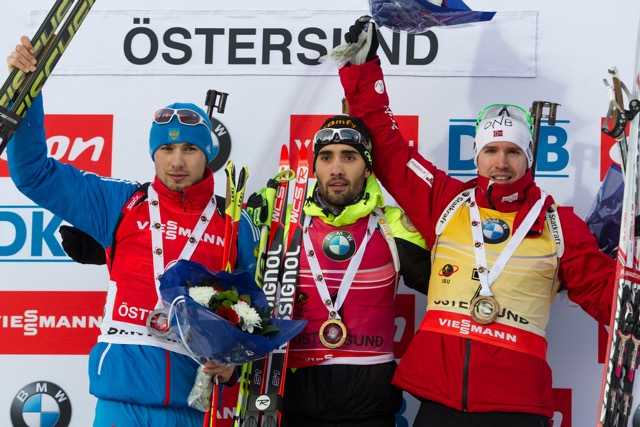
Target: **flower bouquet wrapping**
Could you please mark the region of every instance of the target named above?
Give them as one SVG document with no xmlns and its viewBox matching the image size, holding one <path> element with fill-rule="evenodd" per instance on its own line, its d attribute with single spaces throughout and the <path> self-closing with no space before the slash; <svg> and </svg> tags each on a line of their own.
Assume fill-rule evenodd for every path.
<svg viewBox="0 0 640 427">
<path fill-rule="evenodd" d="M 492 20 L 496 12 L 473 11 L 461 0 L 368 0 L 373 20 L 377 25 L 388 28 L 395 32 L 405 31 L 412 34 L 418 34 L 426 32 L 430 27 L 458 25 Z M 344 43 L 335 47 L 329 55 L 336 63 L 338 68 L 342 68 L 347 62 L 352 62 L 361 48 L 367 40 L 365 27 L 358 40 L 354 43 Z"/>
<path fill-rule="evenodd" d="M 585 221 L 591 232 L 597 238 L 600 250 L 613 258 L 616 258 L 619 241 L 622 213 L 622 203 L 624 195 L 624 176 L 620 167 L 616 164 L 612 164 L 606 174 L 600 188 L 592 205 L 590 212 Z"/>
<path fill-rule="evenodd" d="M 264 294 L 248 272 L 233 273 L 223 272 L 212 272 L 197 262 L 180 260 L 161 276 L 159 291 L 165 307 L 170 327 L 175 332 L 190 355 L 201 364 L 208 361 L 235 366 L 266 357 L 270 352 L 284 344 L 300 332 L 304 327 L 307 321 L 275 319 L 270 317 L 271 310 Z M 202 381 L 200 369 L 194 390 L 211 381 Z M 199 404 L 191 405 L 200 409 Z"/>
<path fill-rule="evenodd" d="M 427 31 L 430 27 L 456 25 L 492 20 L 495 12 L 472 11 L 462 0 L 447 0 L 442 2 L 434 0 L 369 0 L 370 8 L 373 18 L 378 24 L 396 31 L 406 31 L 410 33 L 419 33 Z"/>
</svg>

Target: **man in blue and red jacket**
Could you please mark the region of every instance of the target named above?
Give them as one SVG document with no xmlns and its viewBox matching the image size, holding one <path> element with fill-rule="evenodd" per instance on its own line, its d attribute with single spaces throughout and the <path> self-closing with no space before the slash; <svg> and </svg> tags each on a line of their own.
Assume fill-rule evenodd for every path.
<svg viewBox="0 0 640 427">
<path fill-rule="evenodd" d="M 106 249 L 117 244 L 117 251 L 112 259 L 107 255 L 110 279 L 101 334 L 89 357 L 90 392 L 98 398 L 94 427 L 131 426 L 202 426 L 203 413 L 189 407 L 187 399 L 193 385 L 198 366 L 175 336 L 155 332 L 157 314 L 163 305 L 158 294 L 159 276 L 177 259 L 190 259 L 217 271 L 222 267 L 224 220 L 215 198 L 213 173 L 207 166 L 215 154 L 211 132 L 211 123 L 206 113 L 193 104 L 174 103 L 157 111 L 153 118 L 149 137 L 150 155 L 154 162 L 156 175 L 148 189 L 147 198 L 142 204 L 130 199 L 139 187 L 138 183 L 100 176 L 82 171 L 47 156 L 42 95 L 34 100 L 21 126 L 10 141 L 7 151 L 10 174 L 18 189 L 33 201 L 91 236 Z M 239 228 L 237 259 L 232 260 L 238 269 L 250 270 L 255 267 L 254 248 L 257 242 L 257 233 L 250 220 L 243 215 Z M 32 47 L 27 37 L 23 37 L 20 44 L 7 60 L 9 67 L 17 67 L 26 72 L 33 70 L 35 63 Z M 218 375 L 223 383 L 233 379 L 234 368 L 208 362 L 206 372 Z M 128 211 L 119 222 L 125 204 Z"/>
</svg>

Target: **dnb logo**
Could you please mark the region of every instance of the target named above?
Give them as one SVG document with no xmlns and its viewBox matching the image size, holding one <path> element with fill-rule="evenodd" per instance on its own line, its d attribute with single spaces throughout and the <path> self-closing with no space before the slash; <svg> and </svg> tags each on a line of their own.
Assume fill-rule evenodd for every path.
<svg viewBox="0 0 640 427">
<path fill-rule="evenodd" d="M 66 392 L 57 385 L 53 383 L 42 381 L 44 382 L 34 382 L 22 388 L 15 397 L 12 403 L 10 411 L 12 423 L 14 427 L 67 427 L 70 422 L 72 411 L 70 402 Z"/>
<path fill-rule="evenodd" d="M 337 114 L 329 114 L 325 115 L 290 115 L 290 133 L 289 150 L 291 162 L 290 168 L 295 171 L 297 168 L 297 163 L 299 148 L 303 143 L 307 146 L 309 155 L 309 178 L 314 178 L 313 169 L 313 139 L 315 134 L 326 119 Z M 418 116 L 394 116 L 394 117 L 404 136 L 411 146 L 418 148 Z M 374 162 L 376 161 L 374 152 Z"/>
<path fill-rule="evenodd" d="M 549 122 L 542 119 L 539 135 L 536 169 L 536 177 L 568 178 L 570 176 L 562 171 L 569 165 L 569 151 L 567 147 L 568 135 L 564 127 L 571 122 L 567 120 L 556 120 L 555 126 L 544 125 Z M 449 119 L 449 137 L 448 170 L 451 176 L 476 176 L 476 170 L 473 160 L 473 149 L 476 121 L 468 119 Z"/>
<path fill-rule="evenodd" d="M 45 118 L 45 124 L 47 143 L 50 156 L 65 163 L 69 163 L 82 170 L 105 176 L 111 176 L 112 170 L 112 149 L 113 115 L 67 115 L 47 114 Z M 0 163 L 0 177 L 9 177 L 5 153 L 3 153 Z"/>
</svg>

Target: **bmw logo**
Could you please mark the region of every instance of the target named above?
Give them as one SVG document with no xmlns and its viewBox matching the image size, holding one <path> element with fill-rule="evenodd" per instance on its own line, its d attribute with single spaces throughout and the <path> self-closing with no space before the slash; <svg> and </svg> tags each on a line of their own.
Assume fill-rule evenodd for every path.
<svg viewBox="0 0 640 427">
<path fill-rule="evenodd" d="M 345 261 L 351 258 L 354 254 L 356 250 L 356 245 L 352 234 L 345 231 L 335 231 L 328 234 L 323 241 L 323 251 L 326 256 L 332 260 L 337 261 Z"/>
<path fill-rule="evenodd" d="M 500 219 L 494 218 L 490 218 L 482 221 L 482 227 L 483 235 L 485 243 L 490 244 L 497 244 L 501 243 L 505 241 L 509 238 L 510 234 L 510 229 L 508 224 L 504 221 Z"/>
<path fill-rule="evenodd" d="M 56 384 L 44 381 L 32 383 L 22 388 L 17 394 L 12 402 L 10 411 L 12 423 L 14 427 L 68 427 L 70 422 L 72 410 L 69 398 L 65 391 Z"/>
<path fill-rule="evenodd" d="M 222 169 L 226 165 L 231 153 L 232 143 L 231 137 L 225 125 L 214 117 L 212 117 L 211 120 L 213 128 L 213 132 L 212 136 L 214 142 L 213 159 L 209 162 L 208 166 L 215 172 Z"/>
</svg>

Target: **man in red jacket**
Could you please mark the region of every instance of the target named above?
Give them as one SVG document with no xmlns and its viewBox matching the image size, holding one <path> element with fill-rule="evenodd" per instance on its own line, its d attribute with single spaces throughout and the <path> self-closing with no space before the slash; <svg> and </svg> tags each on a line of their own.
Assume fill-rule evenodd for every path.
<svg viewBox="0 0 640 427">
<path fill-rule="evenodd" d="M 478 177 L 466 183 L 451 177 L 424 158 L 402 138 L 389 104 L 380 63 L 376 55 L 377 43 L 375 23 L 363 16 L 346 34 L 347 43 L 363 42 L 362 46 L 339 72 L 352 116 L 362 119 L 372 135 L 374 157 L 386 160 L 374 163 L 374 171 L 379 180 L 411 218 L 433 253 L 426 314 L 394 377 L 393 383 L 422 400 L 414 426 L 509 426 L 532 427 L 548 426 L 553 413 L 551 368 L 547 365 L 545 332 L 553 299 L 562 283 L 571 300 L 600 322 L 608 323 L 610 316 L 615 262 L 599 250 L 585 223 L 570 210 L 556 206 L 552 198 L 535 184 L 530 169 L 533 160 L 531 119 L 526 111 L 516 105 L 491 105 L 479 114 L 474 149 L 474 159 L 478 169 Z"/>
</svg>

